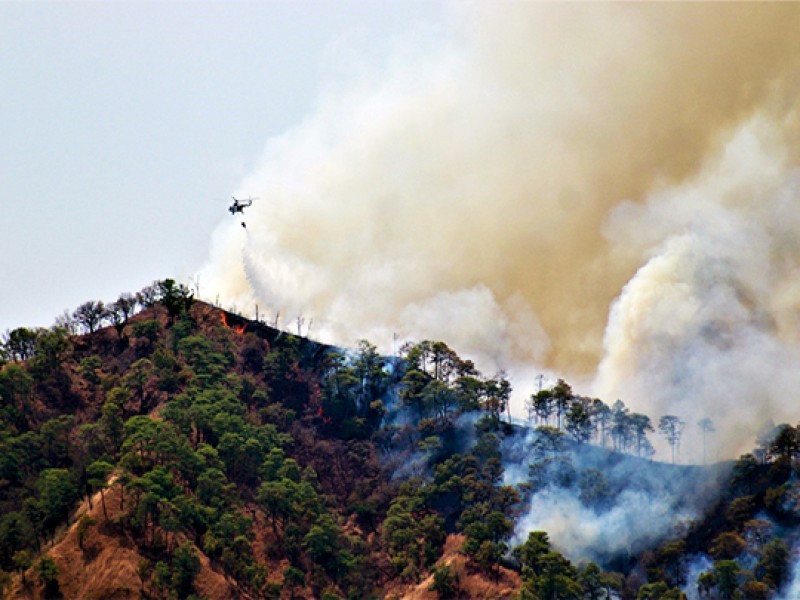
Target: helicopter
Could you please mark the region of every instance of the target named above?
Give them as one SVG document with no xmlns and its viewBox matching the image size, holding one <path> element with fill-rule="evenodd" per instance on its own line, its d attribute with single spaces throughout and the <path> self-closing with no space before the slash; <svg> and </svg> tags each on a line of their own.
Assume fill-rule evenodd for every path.
<svg viewBox="0 0 800 600">
<path fill-rule="evenodd" d="M 233 196 L 232 196 L 233 202 L 228 209 L 233 216 L 237 212 L 243 214 L 245 208 L 251 206 L 254 200 L 259 199 L 257 198 L 250 197 L 240 200 Z"/>
</svg>

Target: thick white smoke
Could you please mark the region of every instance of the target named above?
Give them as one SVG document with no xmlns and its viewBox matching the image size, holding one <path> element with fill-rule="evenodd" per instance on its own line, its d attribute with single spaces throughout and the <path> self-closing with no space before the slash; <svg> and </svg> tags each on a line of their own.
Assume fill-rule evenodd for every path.
<svg viewBox="0 0 800 600">
<path fill-rule="evenodd" d="M 795 553 L 793 564 L 794 564 L 791 575 L 791 581 L 787 584 L 786 588 L 782 593 L 778 594 L 775 600 L 795 600 L 800 597 L 800 561 Z"/>
<path fill-rule="evenodd" d="M 596 390 L 601 397 L 623 396 L 636 410 L 655 415 L 670 413 L 684 416 L 693 432 L 698 419 L 711 416 L 723 432 L 728 452 L 748 449 L 754 429 L 769 419 L 794 422 L 798 417 L 792 401 L 800 383 L 800 331 L 797 312 L 800 305 L 800 209 L 800 177 L 782 146 L 774 144 L 774 125 L 756 117 L 741 127 L 719 156 L 712 157 L 697 176 L 681 184 L 653 194 L 642 204 L 622 203 L 613 210 L 605 228 L 607 237 L 624 252 L 639 252 L 643 263 L 612 306 L 604 342 L 604 357 L 599 366 Z"/>
<path fill-rule="evenodd" d="M 507 465 L 504 475 L 504 483 L 513 485 L 525 482 L 533 486 L 532 494 L 526 501 L 526 509 L 515 525 L 512 547 L 525 541 L 531 531 L 546 531 L 556 547 L 575 562 L 591 560 L 606 566 L 609 560 L 623 556 L 634 556 L 686 531 L 689 523 L 701 515 L 702 511 L 717 494 L 716 476 L 720 470 L 670 465 L 579 446 L 570 449 L 566 446 L 548 458 L 536 454 L 537 440 L 541 442 L 540 432 L 530 430 L 525 437 L 506 437 L 502 449 Z M 536 461 L 533 477 L 529 471 L 530 461 Z"/>
<path fill-rule="evenodd" d="M 604 558 L 626 553 L 634 554 L 661 541 L 676 528 L 677 523 L 685 522 L 696 515 L 688 511 L 684 513 L 675 511 L 670 498 L 663 498 L 647 492 L 626 491 L 616 498 L 612 507 L 606 511 L 599 512 L 582 504 L 574 492 L 549 489 L 536 495 L 527 512 L 517 524 L 517 531 L 523 534 L 516 539 L 516 543 L 523 543 L 529 531 L 545 531 L 573 561 L 592 560 L 602 562 Z"/>
<path fill-rule="evenodd" d="M 207 293 L 245 310 L 256 304 L 290 324 L 299 314 L 314 321 L 314 335 L 346 344 L 365 336 L 388 351 L 394 338 L 443 338 L 458 351 L 477 358 L 482 369 L 549 369 L 611 402 L 617 398 L 655 418 L 669 411 L 693 423 L 705 416 L 748 435 L 759 425 L 757 417 L 794 418 L 787 410 L 800 377 L 791 372 L 800 357 L 798 260 L 797 97 L 800 90 L 800 4 L 549 4 L 521 3 L 455 5 L 449 37 L 410 35 L 384 70 L 327 82 L 315 112 L 293 130 L 269 142 L 257 169 L 241 185 L 242 192 L 262 196 L 247 214 L 247 230 L 229 222 L 219 227 L 202 277 Z M 517 379 L 517 402 L 533 389 L 521 389 Z"/>
</svg>

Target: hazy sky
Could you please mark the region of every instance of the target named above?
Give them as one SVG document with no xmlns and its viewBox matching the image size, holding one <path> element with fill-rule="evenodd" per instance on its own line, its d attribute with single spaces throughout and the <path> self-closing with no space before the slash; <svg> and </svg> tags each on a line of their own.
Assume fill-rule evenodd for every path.
<svg viewBox="0 0 800 600">
<path fill-rule="evenodd" d="M 113 301 L 123 291 L 134 292 L 158 278 L 174 277 L 186 282 L 208 256 L 211 231 L 227 214 L 227 203 L 270 139 L 297 125 L 312 111 L 322 85 L 348 74 L 336 72 L 342 56 L 356 55 L 379 68 L 394 38 L 416 28 L 445 28 L 442 4 L 431 2 L 337 2 L 262 2 L 0 3 L 0 224 L 0 332 L 19 326 L 50 326 L 58 314 L 87 300 Z"/>
</svg>

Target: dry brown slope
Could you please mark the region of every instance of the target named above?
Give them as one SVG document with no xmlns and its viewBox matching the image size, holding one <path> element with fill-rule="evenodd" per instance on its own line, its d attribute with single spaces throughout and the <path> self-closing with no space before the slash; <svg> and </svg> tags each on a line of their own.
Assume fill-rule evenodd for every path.
<svg viewBox="0 0 800 600">
<path fill-rule="evenodd" d="M 437 562 L 435 567 L 448 566 L 451 573 L 456 576 L 459 593 L 457 597 L 462 600 L 479 600 L 508 599 L 517 597 L 521 584 L 519 573 L 500 567 L 496 581 L 470 567 L 467 557 L 460 552 L 466 537 L 462 535 L 450 535 L 447 539 L 443 555 Z M 416 585 L 400 586 L 387 590 L 386 597 L 401 600 L 439 600 L 440 596 L 436 593 L 428 590 L 434 580 L 432 575 Z"/>
<path fill-rule="evenodd" d="M 120 486 L 114 486 L 104 493 L 108 520 L 104 517 L 100 493 L 95 494 L 91 509 L 85 501 L 78 509 L 70 527 L 60 537 L 52 547 L 45 549 L 46 554 L 53 558 L 58 568 L 59 588 L 65 600 L 126 600 L 142 598 L 149 585 L 140 578 L 138 569 L 142 556 L 133 540 L 113 522 L 123 513 L 120 509 Z M 237 598 L 236 590 L 230 585 L 222 574 L 213 569 L 208 558 L 198 550 L 201 561 L 201 570 L 195 581 L 195 588 L 199 596 L 211 599 Z M 35 569 L 31 568 L 26 574 L 27 585 L 23 585 L 21 578 L 17 576 L 6 591 L 6 599 L 43 599 L 43 587 L 37 583 Z M 91 517 L 96 522 L 86 530 L 82 549 L 79 543 L 78 526 L 80 518 L 85 515 Z"/>
</svg>

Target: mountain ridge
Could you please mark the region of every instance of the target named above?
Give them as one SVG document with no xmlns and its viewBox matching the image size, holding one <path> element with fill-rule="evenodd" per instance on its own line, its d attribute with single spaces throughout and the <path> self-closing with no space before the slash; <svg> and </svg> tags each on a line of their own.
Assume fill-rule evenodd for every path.
<svg viewBox="0 0 800 600">
<path fill-rule="evenodd" d="M 3 349 L 9 356 L 0 371 L 3 462 L 0 466 L 0 553 L 7 597 L 231 597 L 318 598 L 357 597 L 680 598 L 694 587 L 723 598 L 730 588 L 749 597 L 767 597 L 788 584 L 794 515 L 795 428 L 783 428 L 759 461 L 752 457 L 712 468 L 663 464 L 626 454 L 648 448 L 639 437 L 622 438 L 623 431 L 589 429 L 581 411 L 605 406 L 573 395 L 564 381 L 531 401 L 565 400 L 557 428 L 543 408 L 527 428 L 503 422 L 511 385 L 502 378 L 487 378 L 440 341 L 409 344 L 398 359 L 383 357 L 366 341 L 345 352 L 192 299 L 186 290 L 164 280 L 150 304 L 107 327 L 81 322 L 87 333 L 67 336 L 63 329 L 39 330 L 25 347 L 26 332 L 6 336 Z M 640 418 L 614 405 L 620 423 Z M 564 556 L 587 557 L 595 561 L 573 563 Z M 723 578 L 737 564 L 736 578 Z"/>
</svg>

